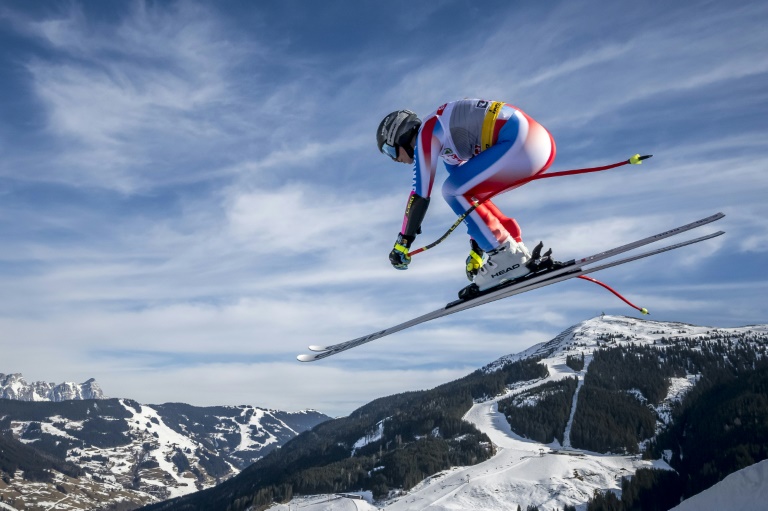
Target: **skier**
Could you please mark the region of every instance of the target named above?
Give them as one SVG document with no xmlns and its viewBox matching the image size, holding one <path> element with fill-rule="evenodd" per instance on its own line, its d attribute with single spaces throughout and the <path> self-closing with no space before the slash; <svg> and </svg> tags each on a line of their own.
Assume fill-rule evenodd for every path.
<svg viewBox="0 0 768 511">
<path fill-rule="evenodd" d="M 377 143 L 380 151 L 395 161 L 413 166 L 413 187 L 406 206 L 403 224 L 389 258 L 395 269 L 406 270 L 412 258 L 408 254 L 427 211 L 439 156 L 443 160 L 449 175 L 442 187 L 443 197 L 458 216 L 474 205 L 478 206 L 465 220 L 470 238 L 470 253 L 466 261 L 466 275 L 479 291 L 484 291 L 502 283 L 525 275 L 536 269 L 533 262 L 538 259 L 541 244 L 535 248 L 533 256 L 523 243 L 521 230 L 515 219 L 506 216 L 490 201 L 492 197 L 520 186 L 526 179 L 546 171 L 553 162 L 556 152 L 554 139 L 546 129 L 520 109 L 503 102 L 474 99 L 464 99 L 442 105 L 422 121 L 410 110 L 401 110 L 390 113 L 380 123 L 377 133 Z"/>
</svg>

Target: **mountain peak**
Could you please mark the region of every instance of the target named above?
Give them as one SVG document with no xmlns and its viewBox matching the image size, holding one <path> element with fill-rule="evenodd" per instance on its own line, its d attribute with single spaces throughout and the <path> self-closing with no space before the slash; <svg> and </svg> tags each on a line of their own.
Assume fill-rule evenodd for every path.
<svg viewBox="0 0 768 511">
<path fill-rule="evenodd" d="M 597 348 L 613 345 L 651 345 L 664 341 L 674 342 L 678 339 L 687 338 L 706 337 L 712 334 L 727 336 L 742 334 L 748 331 L 768 334 L 768 325 L 757 325 L 728 328 L 700 326 L 677 322 L 665 322 L 622 316 L 615 316 L 602 314 L 569 327 L 549 341 L 535 345 L 522 352 L 504 356 L 481 369 L 485 372 L 494 372 L 515 361 L 531 358 L 549 358 L 557 353 L 580 351 L 588 355 Z"/>
<path fill-rule="evenodd" d="M 0 374 L 0 398 L 25 401 L 49 401 L 58 402 L 68 400 L 105 399 L 102 390 L 94 378 L 89 379 L 83 383 L 66 382 L 58 384 L 39 381 L 31 383 L 26 382 L 21 373 Z"/>
</svg>

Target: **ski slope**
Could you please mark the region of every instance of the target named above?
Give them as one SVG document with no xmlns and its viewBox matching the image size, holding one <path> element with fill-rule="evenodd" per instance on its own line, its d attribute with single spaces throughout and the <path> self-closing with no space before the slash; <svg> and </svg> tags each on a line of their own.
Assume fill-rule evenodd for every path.
<svg viewBox="0 0 768 511">
<path fill-rule="evenodd" d="M 768 507 L 768 459 L 732 473 L 721 481 L 710 488 L 688 499 L 669 511 L 719 511 L 723 510 L 736 511 L 765 511 Z"/>
<path fill-rule="evenodd" d="M 607 345 L 652 345 L 665 339 L 706 337 L 714 334 L 733 335 L 749 333 L 765 336 L 768 332 L 768 325 L 733 328 L 716 328 L 675 323 L 663 323 L 617 316 L 600 316 L 571 327 L 550 341 L 533 346 L 521 353 L 503 357 L 482 369 L 490 373 L 511 362 L 530 357 L 541 357 L 549 372 L 547 378 L 511 385 L 505 394 L 473 405 L 463 418 L 486 434 L 494 445 L 497 454 L 485 462 L 470 467 L 455 467 L 426 479 L 410 490 L 383 502 L 357 501 L 328 495 L 294 500 L 287 504 L 270 507 L 271 511 L 299 509 L 303 511 L 327 511 L 385 509 L 389 511 L 414 511 L 428 509 L 434 511 L 478 509 L 494 511 L 524 509 L 531 504 L 547 510 L 573 504 L 581 510 L 597 489 L 619 491 L 622 477 L 632 475 L 641 467 L 672 470 L 663 460 L 648 461 L 636 456 L 607 455 L 570 448 L 569 434 L 579 391 L 595 350 Z M 507 420 L 498 410 L 498 402 L 502 399 L 534 388 L 547 382 L 575 376 L 580 379 L 562 447 L 557 441 L 550 444 L 543 444 L 523 438 L 513 432 Z M 723 481 L 734 492 L 753 492 L 759 497 L 751 500 L 746 494 L 741 500 L 749 501 L 741 508 L 721 504 L 711 507 L 699 507 L 697 502 L 675 510 L 681 511 L 725 509 L 766 510 L 768 506 L 750 507 L 750 502 L 768 502 L 768 464 L 752 475 Z M 678 399 L 695 384 L 698 375 L 691 375 L 686 378 L 673 378 L 667 397 L 657 409 L 660 417 L 668 417 L 670 403 Z M 577 373 L 565 364 L 568 355 L 584 355 L 585 368 Z"/>
</svg>

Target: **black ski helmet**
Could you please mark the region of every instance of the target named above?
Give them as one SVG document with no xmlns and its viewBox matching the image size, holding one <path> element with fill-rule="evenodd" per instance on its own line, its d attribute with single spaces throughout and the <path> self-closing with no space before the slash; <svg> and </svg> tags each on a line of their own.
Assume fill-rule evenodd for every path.
<svg viewBox="0 0 768 511">
<path fill-rule="evenodd" d="M 410 143 L 412 138 L 418 131 L 421 125 L 421 121 L 414 112 L 407 110 L 398 110 L 387 115 L 381 122 L 377 131 L 377 144 L 379 151 L 395 159 L 398 147 L 403 147 L 412 159 L 414 156 L 414 150 Z M 394 150 L 394 155 L 388 151 L 389 150 Z"/>
</svg>

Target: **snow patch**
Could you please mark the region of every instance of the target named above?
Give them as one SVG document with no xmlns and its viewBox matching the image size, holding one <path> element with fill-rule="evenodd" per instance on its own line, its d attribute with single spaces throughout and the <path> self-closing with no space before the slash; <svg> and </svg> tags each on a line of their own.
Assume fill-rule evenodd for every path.
<svg viewBox="0 0 768 511">
<path fill-rule="evenodd" d="M 768 501 L 768 460 L 764 460 L 729 475 L 724 479 L 708 489 L 684 501 L 670 511 L 711 511 L 730 510 L 753 511 L 765 511 Z"/>
<path fill-rule="evenodd" d="M 378 423 L 373 431 L 357 440 L 353 445 L 352 456 L 354 456 L 355 452 L 369 444 L 377 442 L 381 440 L 383 436 L 384 428 L 384 422 L 388 419 L 384 419 Z"/>
</svg>

